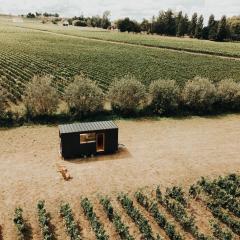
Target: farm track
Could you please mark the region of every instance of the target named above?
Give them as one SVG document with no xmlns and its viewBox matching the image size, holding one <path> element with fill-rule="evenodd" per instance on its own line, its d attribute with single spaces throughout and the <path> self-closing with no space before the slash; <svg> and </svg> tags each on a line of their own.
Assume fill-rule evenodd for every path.
<svg viewBox="0 0 240 240">
<path fill-rule="evenodd" d="M 63 36 L 74 38 L 101 42 L 106 43 L 110 43 L 120 45 L 125 45 L 139 47 L 154 49 L 165 49 L 174 52 L 187 53 L 192 55 L 207 56 L 216 57 L 224 59 L 230 59 L 240 61 L 240 57 L 232 56 L 227 56 L 227 55 L 215 52 L 201 52 L 197 50 L 185 49 L 181 49 L 176 47 L 162 46 L 154 46 L 147 44 L 143 44 L 131 43 L 123 41 L 119 41 L 107 40 L 94 37 L 88 37 L 72 35 L 73 34 L 58 33 L 48 30 L 44 30 L 36 28 L 26 27 L 21 26 L 17 26 L 15 27 L 26 29 L 28 29 L 40 32 L 49 33 L 54 35 Z"/>
</svg>

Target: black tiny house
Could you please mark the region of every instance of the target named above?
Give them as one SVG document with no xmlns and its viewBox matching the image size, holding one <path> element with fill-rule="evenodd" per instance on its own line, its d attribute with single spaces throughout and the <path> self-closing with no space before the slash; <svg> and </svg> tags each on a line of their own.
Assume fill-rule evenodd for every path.
<svg viewBox="0 0 240 240">
<path fill-rule="evenodd" d="M 59 125 L 60 147 L 60 151 L 63 158 L 70 158 L 87 156 L 101 154 L 110 154 L 116 152 L 118 149 L 118 127 L 114 122 L 110 121 L 102 121 L 100 122 L 90 122 L 76 123 L 63 125 Z"/>
</svg>

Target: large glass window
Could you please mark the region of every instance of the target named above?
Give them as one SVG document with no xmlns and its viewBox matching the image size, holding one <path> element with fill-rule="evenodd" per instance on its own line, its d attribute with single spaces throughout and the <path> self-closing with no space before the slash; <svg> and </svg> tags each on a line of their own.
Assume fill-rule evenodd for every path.
<svg viewBox="0 0 240 240">
<path fill-rule="evenodd" d="M 94 142 L 96 141 L 96 134 L 94 133 L 87 133 L 83 134 L 80 134 L 80 144 L 82 144 Z"/>
</svg>

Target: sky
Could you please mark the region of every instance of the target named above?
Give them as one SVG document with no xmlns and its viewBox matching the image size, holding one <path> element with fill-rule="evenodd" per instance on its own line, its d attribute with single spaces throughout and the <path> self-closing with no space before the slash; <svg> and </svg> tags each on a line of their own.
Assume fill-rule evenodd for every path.
<svg viewBox="0 0 240 240">
<path fill-rule="evenodd" d="M 240 0 L 121 0 L 117 1 L 113 0 L 0 0 L 0 13 L 11 14 L 25 14 L 28 12 L 57 12 L 63 17 L 78 16 L 82 14 L 85 16 L 101 15 L 106 10 L 110 10 L 112 20 L 125 17 L 127 16 L 136 20 L 141 20 L 144 18 L 150 19 L 154 15 L 158 15 L 159 10 L 166 10 L 170 8 L 176 11 L 182 10 L 185 13 L 191 15 L 194 11 L 203 14 L 206 19 L 212 13 L 218 18 L 225 14 L 226 16 L 240 15 Z"/>
</svg>

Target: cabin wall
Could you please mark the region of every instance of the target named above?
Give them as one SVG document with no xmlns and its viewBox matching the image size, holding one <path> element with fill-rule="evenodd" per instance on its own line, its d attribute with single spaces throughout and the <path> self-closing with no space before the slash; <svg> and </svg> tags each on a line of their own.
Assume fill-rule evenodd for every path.
<svg viewBox="0 0 240 240">
<path fill-rule="evenodd" d="M 82 133 L 75 133 L 63 134 L 60 136 L 61 140 L 62 156 L 65 158 L 81 157 L 85 155 L 88 156 L 94 154 L 92 155 L 101 154 L 108 154 L 116 152 L 118 149 L 118 129 L 108 129 L 110 130 L 106 130 L 92 131 L 96 133 L 104 133 L 105 135 L 105 151 L 100 153 L 96 153 L 96 142 L 92 143 L 80 144 L 80 134 Z M 87 132 L 81 132 L 83 133 L 81 134 L 85 133 Z"/>
</svg>

